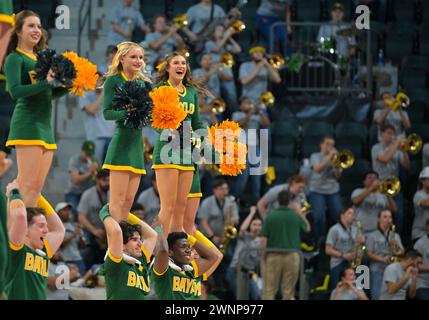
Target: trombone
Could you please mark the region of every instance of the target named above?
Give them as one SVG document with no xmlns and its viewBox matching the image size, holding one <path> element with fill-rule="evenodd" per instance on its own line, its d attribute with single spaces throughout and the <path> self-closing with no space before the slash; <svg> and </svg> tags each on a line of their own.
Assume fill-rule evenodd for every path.
<svg viewBox="0 0 429 320">
<path fill-rule="evenodd" d="M 178 28 L 182 28 L 188 26 L 188 20 L 186 15 L 184 14 L 180 15 L 178 15 L 173 19 L 174 25 Z"/>
<path fill-rule="evenodd" d="M 234 34 L 240 33 L 240 32 L 244 31 L 246 27 L 243 21 L 241 20 L 237 20 L 230 26 L 229 30 Z"/>
<path fill-rule="evenodd" d="M 279 53 L 275 53 L 271 55 L 270 55 L 268 59 L 268 62 L 276 69 L 280 69 L 286 62 L 284 57 Z"/>
<path fill-rule="evenodd" d="M 394 176 L 393 176 L 384 180 L 381 185 L 378 191 L 381 193 L 391 197 L 395 197 L 401 190 L 401 184 L 398 178 Z"/>
<path fill-rule="evenodd" d="M 234 58 L 232 54 L 228 52 L 227 52 L 223 54 L 222 55 L 220 59 L 221 64 L 222 63 L 225 68 L 232 68 L 235 62 L 234 63 Z"/>
<path fill-rule="evenodd" d="M 273 106 L 275 102 L 275 98 L 271 91 L 264 91 L 260 96 L 259 101 L 260 101 L 262 105 L 269 107 Z"/>
<path fill-rule="evenodd" d="M 423 141 L 421 137 L 418 135 L 414 133 L 409 135 L 408 136 L 405 143 L 402 148 L 403 151 L 413 155 L 419 153 L 423 145 Z"/>
<path fill-rule="evenodd" d="M 347 150 L 342 151 L 335 154 L 331 161 L 332 165 L 336 167 L 339 167 L 343 169 L 347 169 L 351 167 L 354 163 L 354 157 L 351 151 Z"/>
<path fill-rule="evenodd" d="M 224 112 L 226 108 L 226 105 L 223 99 L 219 98 L 216 98 L 212 100 L 209 105 L 211 108 L 211 112 L 215 114 L 220 114 Z"/>
</svg>

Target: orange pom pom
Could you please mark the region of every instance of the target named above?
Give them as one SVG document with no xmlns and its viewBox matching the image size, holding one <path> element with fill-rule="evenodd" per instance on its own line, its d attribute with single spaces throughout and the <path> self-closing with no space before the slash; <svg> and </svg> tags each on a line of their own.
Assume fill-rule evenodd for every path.
<svg viewBox="0 0 429 320">
<path fill-rule="evenodd" d="M 71 60 L 76 70 L 77 74 L 76 78 L 73 81 L 73 87 L 69 90 L 77 96 L 84 95 L 86 90 L 94 90 L 99 77 L 97 73 L 97 69 L 96 65 L 92 63 L 88 60 L 84 58 L 80 57 L 74 52 L 70 51 L 63 53 L 63 56 Z"/>
<path fill-rule="evenodd" d="M 228 147 L 226 151 L 221 157 L 220 169 L 222 174 L 223 175 L 236 176 L 241 173 L 246 167 L 246 163 L 247 147 L 244 143 L 234 142 L 233 149 L 233 153 Z"/>
<path fill-rule="evenodd" d="M 208 129 L 211 144 L 214 145 L 215 150 L 222 153 L 225 152 L 227 142 L 236 142 L 239 137 L 241 133 L 241 129 L 238 123 L 233 121 L 228 120 L 224 120 L 221 124 L 216 124 L 212 126 Z"/>
<path fill-rule="evenodd" d="M 178 90 L 172 87 L 168 86 L 162 86 L 155 89 L 149 94 L 153 101 L 152 120 L 152 126 L 158 129 L 177 129 L 180 125 L 182 121 L 186 118 L 186 112 L 180 108 L 180 102 L 178 92 Z"/>
</svg>

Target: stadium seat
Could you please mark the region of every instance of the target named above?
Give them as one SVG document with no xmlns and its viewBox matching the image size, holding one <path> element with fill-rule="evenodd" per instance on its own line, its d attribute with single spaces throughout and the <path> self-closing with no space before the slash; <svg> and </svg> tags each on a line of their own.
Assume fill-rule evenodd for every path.
<svg viewBox="0 0 429 320">
<path fill-rule="evenodd" d="M 421 101 L 412 101 L 410 105 L 407 109 L 407 112 L 409 117 L 412 124 L 424 121 L 426 118 L 426 106 L 425 102 Z"/>
<path fill-rule="evenodd" d="M 299 165 L 297 160 L 292 158 L 278 157 L 271 157 L 269 160 L 269 165 L 271 165 L 275 167 L 276 178 L 275 183 L 276 184 L 280 183 L 284 183 L 289 177 L 298 173 L 299 171 Z"/>
<path fill-rule="evenodd" d="M 404 56 L 401 67 L 404 69 L 408 67 L 411 68 L 429 68 L 429 56 L 417 55 Z"/>
<path fill-rule="evenodd" d="M 272 155 L 274 156 L 293 157 L 295 154 L 295 150 L 296 140 L 299 134 L 299 128 L 297 124 L 293 122 L 282 121 L 273 122 L 271 129 L 272 139 L 272 146 L 273 150 Z"/>
<path fill-rule="evenodd" d="M 303 129 L 303 136 L 305 137 L 309 137 L 309 136 L 322 138 L 323 135 L 334 135 L 334 128 L 332 124 L 325 122 L 308 122 L 304 124 Z"/>
<path fill-rule="evenodd" d="M 423 68 L 413 67 L 406 67 L 401 70 L 400 75 L 400 81 L 405 89 L 412 88 L 426 88 L 427 86 L 427 70 Z"/>
<path fill-rule="evenodd" d="M 429 124 L 425 123 L 412 123 L 412 124 L 411 128 L 407 130 L 408 135 L 409 134 L 411 133 L 415 133 L 417 134 L 422 138 L 424 142 L 429 142 Z"/>
<path fill-rule="evenodd" d="M 408 1 L 398 0 L 394 0 L 394 13 L 396 20 L 396 21 L 407 22 L 416 22 L 415 17 L 415 1 L 407 0 Z"/>
<path fill-rule="evenodd" d="M 395 64 L 399 64 L 401 61 L 403 56 L 411 54 L 413 51 L 413 39 L 416 34 L 414 25 L 410 24 L 400 23 L 394 23 L 391 27 L 387 32 L 385 45 L 386 51 L 386 57 L 392 60 Z"/>
<path fill-rule="evenodd" d="M 355 122 L 342 122 L 336 125 L 335 132 L 336 139 L 344 137 L 358 137 L 360 138 L 362 142 L 366 142 L 368 133 L 367 131 L 367 127 L 363 124 Z"/>
<path fill-rule="evenodd" d="M 298 22 L 299 21 L 307 21 L 305 22 L 311 21 L 316 22 L 321 20 L 321 1 L 319 0 L 308 0 L 304 1 L 300 0 L 295 0 L 294 2 L 293 0 L 293 5 L 296 12 Z"/>
</svg>

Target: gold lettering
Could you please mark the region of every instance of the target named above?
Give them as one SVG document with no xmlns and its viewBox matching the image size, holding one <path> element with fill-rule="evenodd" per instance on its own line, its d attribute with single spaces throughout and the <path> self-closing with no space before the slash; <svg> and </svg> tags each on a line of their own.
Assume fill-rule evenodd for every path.
<svg viewBox="0 0 429 320">
<path fill-rule="evenodd" d="M 43 259 L 39 256 L 36 256 L 35 259 L 35 261 L 33 269 L 34 272 L 41 274 L 41 259 Z"/>
<path fill-rule="evenodd" d="M 189 293 L 190 290 L 194 281 L 193 279 L 188 279 L 186 280 L 187 284 L 186 287 L 186 291 L 184 292 Z"/>
<path fill-rule="evenodd" d="M 47 277 L 48 277 L 48 266 L 47 262 L 49 262 L 45 259 L 42 259 L 41 272 L 42 270 L 42 276 Z"/>
<path fill-rule="evenodd" d="M 180 291 L 179 287 L 180 283 L 180 278 L 176 276 L 174 276 L 173 279 L 173 289 L 171 290 L 176 291 Z"/>
<path fill-rule="evenodd" d="M 186 282 L 186 278 L 181 278 L 180 280 L 179 291 L 182 292 L 186 292 L 185 290 Z"/>
<path fill-rule="evenodd" d="M 33 84 L 37 83 L 36 75 L 36 71 L 34 70 L 32 70 L 28 72 L 32 85 Z"/>
<path fill-rule="evenodd" d="M 128 281 L 127 286 L 134 287 L 136 284 L 136 277 L 135 273 L 130 271 L 128 277 Z"/>
<path fill-rule="evenodd" d="M 25 265 L 24 269 L 30 271 L 34 270 L 33 269 L 34 261 L 34 255 L 30 253 L 27 253 L 26 256 Z"/>
</svg>

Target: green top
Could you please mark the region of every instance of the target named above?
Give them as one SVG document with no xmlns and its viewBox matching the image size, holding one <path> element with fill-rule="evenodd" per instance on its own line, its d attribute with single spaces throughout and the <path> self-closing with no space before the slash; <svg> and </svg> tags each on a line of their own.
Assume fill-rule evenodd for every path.
<svg viewBox="0 0 429 320">
<path fill-rule="evenodd" d="M 194 268 L 194 272 L 180 272 L 173 269 L 169 266 L 164 273 L 159 273 L 152 268 L 151 276 L 156 295 L 161 300 L 201 300 L 201 282 L 203 277 L 198 275 L 198 269 L 195 262 L 193 260 L 192 264 Z"/>
<path fill-rule="evenodd" d="M 49 259 L 52 255 L 41 256 L 34 250 L 24 245 L 17 247 L 10 243 L 10 265 L 13 266 L 8 274 L 5 290 L 9 300 L 46 300 L 46 294 L 48 274 Z M 46 241 L 43 250 L 46 254 L 51 252 Z"/>
<path fill-rule="evenodd" d="M 142 247 L 143 256 L 137 259 L 141 262 L 141 265 L 135 264 L 128 264 L 122 259 L 117 259 L 111 256 L 110 251 L 103 266 L 105 278 L 107 300 L 146 300 L 150 290 L 150 283 L 148 266 L 150 262 L 150 258 L 145 253 L 144 247 Z"/>
<path fill-rule="evenodd" d="M 302 218 L 290 208 L 281 207 L 271 212 L 264 220 L 260 236 L 267 237 L 267 249 L 293 249 L 300 250 L 300 245 L 301 241 L 300 236 L 300 231 L 304 229 L 304 232 L 307 228 L 306 224 Z"/>
<path fill-rule="evenodd" d="M 6 221 L 7 215 L 6 198 L 2 190 L 0 190 L 0 300 L 3 295 L 4 288 L 5 284 L 6 274 L 8 268 L 9 256 L 8 242 L 8 237 Z"/>
<path fill-rule="evenodd" d="M 3 0 L 1 1 L 0 2 L 0 14 L 12 15 L 13 13 L 13 5 L 12 0 Z"/>
<path fill-rule="evenodd" d="M 127 110 L 114 110 L 112 102 L 115 95 L 116 88 L 119 87 L 127 81 L 122 75 L 118 73 L 118 74 L 112 76 L 108 76 L 104 84 L 104 99 L 103 106 L 104 108 L 103 113 L 106 120 L 112 120 L 116 121 L 117 127 L 123 128 L 125 127 L 123 123 L 127 116 Z"/>
</svg>

